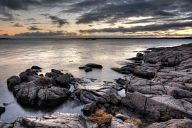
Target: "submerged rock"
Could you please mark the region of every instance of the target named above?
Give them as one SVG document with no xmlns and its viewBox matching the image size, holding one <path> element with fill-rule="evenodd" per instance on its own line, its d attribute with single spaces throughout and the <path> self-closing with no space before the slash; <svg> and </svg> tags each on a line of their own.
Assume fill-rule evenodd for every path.
<svg viewBox="0 0 192 128">
<path fill-rule="evenodd" d="M 84 66 L 86 67 L 94 68 L 98 69 L 102 69 L 104 67 L 102 65 L 93 63 L 89 63 Z"/>
<path fill-rule="evenodd" d="M 79 69 L 84 69 L 85 72 L 89 72 L 93 70 L 94 69 L 102 69 L 103 67 L 104 66 L 97 64 L 93 63 L 89 63 L 84 66 L 80 66 Z"/>
</svg>

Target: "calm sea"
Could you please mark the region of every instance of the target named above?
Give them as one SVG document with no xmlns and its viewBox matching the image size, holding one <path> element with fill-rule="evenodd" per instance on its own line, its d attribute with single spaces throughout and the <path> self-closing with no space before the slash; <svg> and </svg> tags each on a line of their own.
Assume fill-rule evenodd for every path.
<svg viewBox="0 0 192 128">
<path fill-rule="evenodd" d="M 75 106 L 71 103 L 66 103 L 53 110 L 47 111 L 43 111 L 26 108 L 21 107 L 16 101 L 13 96 L 8 90 L 6 84 L 7 78 L 13 75 L 17 75 L 21 72 L 33 65 L 37 65 L 43 68 L 43 73 L 47 72 L 54 68 L 62 71 L 72 73 L 76 77 L 95 78 L 101 81 L 113 81 L 113 79 L 123 76 L 109 69 L 112 67 L 116 67 L 121 65 L 125 62 L 127 58 L 133 57 L 137 52 L 135 51 L 142 51 L 146 49 L 151 47 L 170 46 L 174 46 L 188 43 L 192 43 L 192 40 L 188 39 L 111 39 L 85 40 L 81 39 L 53 40 L 29 40 L 0 40 L 0 100 L 4 103 L 10 103 L 6 108 L 6 112 L 2 114 L 0 120 L 3 121 L 10 122 L 14 120 L 17 116 L 28 115 L 41 115 L 47 113 L 51 113 L 56 111 L 63 112 L 80 113 L 81 106 Z M 102 71 L 98 70 L 94 70 L 93 72 L 87 73 L 78 69 L 78 67 L 85 64 L 90 62 L 102 64 L 104 68 Z"/>
</svg>

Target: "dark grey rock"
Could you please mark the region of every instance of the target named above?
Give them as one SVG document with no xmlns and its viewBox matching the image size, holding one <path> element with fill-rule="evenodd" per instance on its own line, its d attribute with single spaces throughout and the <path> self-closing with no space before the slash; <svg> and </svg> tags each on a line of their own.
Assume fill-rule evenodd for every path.
<svg viewBox="0 0 192 128">
<path fill-rule="evenodd" d="M 20 78 L 17 76 L 13 76 L 9 78 L 8 77 L 7 83 L 8 89 L 11 90 L 15 87 L 13 86 L 20 84 L 21 82 Z"/>
<path fill-rule="evenodd" d="M 89 72 L 93 70 L 92 69 L 91 67 L 86 67 L 84 68 L 85 72 Z"/>
<path fill-rule="evenodd" d="M 91 103 L 84 105 L 83 109 L 81 110 L 85 116 L 89 116 L 94 113 L 97 107 L 96 103 L 94 102 L 92 103 Z"/>
<path fill-rule="evenodd" d="M 102 65 L 93 63 L 89 63 L 85 65 L 87 67 L 99 69 L 102 69 L 104 67 Z"/>
<path fill-rule="evenodd" d="M 37 66 L 32 66 L 31 69 L 36 69 L 38 70 L 43 69 L 41 67 Z"/>
</svg>

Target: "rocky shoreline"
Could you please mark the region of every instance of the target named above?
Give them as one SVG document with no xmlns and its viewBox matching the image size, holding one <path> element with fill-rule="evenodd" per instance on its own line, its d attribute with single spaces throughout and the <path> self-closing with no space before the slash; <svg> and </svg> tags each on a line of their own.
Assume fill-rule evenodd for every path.
<svg viewBox="0 0 192 128">
<path fill-rule="evenodd" d="M 128 61 L 125 66 L 118 68 L 111 68 L 115 71 L 128 76 L 125 78 L 119 78 L 114 81 L 116 82 L 103 82 L 102 84 L 91 87 L 89 85 L 84 79 L 76 78 L 72 75 L 68 73 L 62 73 L 61 71 L 53 69 L 44 75 L 40 74 L 41 68 L 37 66 L 34 66 L 19 74 L 19 76 L 12 76 L 7 81 L 8 88 L 13 94 L 20 104 L 30 107 L 35 107 L 42 109 L 52 107 L 56 107 L 68 100 L 75 101 L 84 106 L 82 110 L 83 115 L 62 113 L 54 113 L 50 115 L 45 115 L 41 118 L 25 116 L 27 117 L 19 117 L 12 123 L 6 123 L 0 122 L 0 127 L 5 128 L 17 128 L 40 127 L 49 128 L 47 127 L 58 128 L 106 128 L 137 128 L 141 127 L 152 128 L 173 128 L 177 127 L 192 128 L 192 48 L 192 44 L 181 45 L 181 46 L 161 48 L 152 48 L 148 49 L 142 53 L 141 52 L 137 53 L 136 57 L 128 59 Z M 96 64 L 90 63 L 84 66 L 78 68 L 83 69 L 88 72 L 95 68 L 102 69 L 104 66 Z M 6 109 L 2 103 L 0 106 L 0 114 Z M 123 90 L 124 95 L 120 94 Z"/>
</svg>

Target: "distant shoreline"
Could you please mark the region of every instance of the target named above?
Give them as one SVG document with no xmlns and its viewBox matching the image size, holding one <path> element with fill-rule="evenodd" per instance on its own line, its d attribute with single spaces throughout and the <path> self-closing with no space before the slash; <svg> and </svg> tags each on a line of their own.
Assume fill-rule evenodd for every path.
<svg viewBox="0 0 192 128">
<path fill-rule="evenodd" d="M 56 38 L 58 37 L 54 38 L 46 38 L 42 37 L 44 38 L 40 37 L 28 37 L 24 38 L 22 37 L 18 38 L 12 37 L 2 37 L 4 38 L 0 38 L 0 40 L 13 40 L 17 39 L 15 40 L 30 39 L 58 39 L 62 40 L 69 39 L 78 39 L 87 40 L 91 40 L 106 39 L 192 39 L 192 37 L 186 37 L 180 38 L 182 37 L 174 38 L 138 38 L 140 37 L 136 38 L 125 38 L 121 37 L 123 38 L 119 37 L 120 38 L 114 37 L 115 38 L 111 37 L 113 38 L 103 37 L 98 37 L 90 38 L 92 37 L 88 38 L 82 37 L 83 38 L 79 37 L 75 38 L 77 37 L 73 38 L 74 37 L 61 38 Z"/>
</svg>

